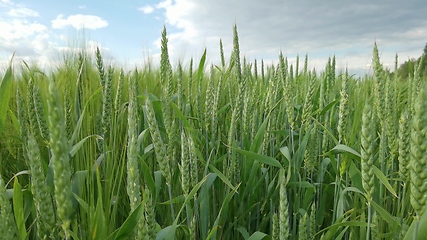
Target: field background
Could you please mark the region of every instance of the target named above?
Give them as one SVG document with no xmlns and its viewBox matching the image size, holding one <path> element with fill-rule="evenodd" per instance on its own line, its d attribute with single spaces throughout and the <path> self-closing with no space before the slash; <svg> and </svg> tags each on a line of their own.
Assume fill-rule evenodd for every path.
<svg viewBox="0 0 427 240">
<path fill-rule="evenodd" d="M 229 60 L 225 60 L 220 42 L 221 62 L 211 66 L 206 66 L 206 52 L 198 59 L 191 60 L 187 68 L 171 65 L 168 56 L 166 28 L 162 34 L 162 53 L 159 67 L 148 64 L 127 72 L 119 67 L 105 65 L 100 50 L 94 54 L 83 51 L 67 57 L 61 66 L 51 71 L 43 71 L 24 62 L 13 69 L 11 65 L 3 75 L 0 90 L 0 238 L 12 239 L 310 239 L 425 239 L 427 235 L 425 209 L 427 197 L 427 100 L 425 54 L 418 61 L 405 62 L 405 70 L 398 66 L 397 55 L 395 69 L 383 69 L 377 47 L 373 45 L 372 76 L 356 77 L 335 66 L 335 57 L 331 57 L 322 71 L 308 68 L 308 55 L 298 59 L 292 66 L 280 52 L 278 66 L 266 65 L 261 61 L 249 62 L 240 55 L 237 31 L 234 27 L 234 49 Z"/>
</svg>

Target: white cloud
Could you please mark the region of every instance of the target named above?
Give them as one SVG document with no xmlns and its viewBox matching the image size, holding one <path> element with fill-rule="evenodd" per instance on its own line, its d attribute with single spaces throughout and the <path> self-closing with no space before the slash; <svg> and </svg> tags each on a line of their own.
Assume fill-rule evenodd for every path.
<svg viewBox="0 0 427 240">
<path fill-rule="evenodd" d="M 91 53 L 95 53 L 95 52 L 98 47 L 103 55 L 105 53 L 103 52 L 108 52 L 111 50 L 108 48 L 103 46 L 99 43 L 95 41 L 92 40 L 88 40 L 86 44 L 86 48 L 87 52 Z"/>
<path fill-rule="evenodd" d="M 149 14 L 153 12 L 154 10 L 154 8 L 152 6 L 148 5 L 146 5 L 146 6 L 138 8 L 138 10 L 143 12 L 145 14 Z"/>
<path fill-rule="evenodd" d="M 58 29 L 64 28 L 68 26 L 71 26 L 77 29 L 81 29 L 85 28 L 90 29 L 95 29 L 102 28 L 108 26 L 108 22 L 105 20 L 97 16 L 91 15 L 87 15 L 77 14 L 75 15 L 71 15 L 66 18 L 65 19 L 63 15 L 58 15 L 56 19 L 52 20 L 52 28 Z"/>
<path fill-rule="evenodd" d="M 71 37 L 63 35 L 60 35 L 59 37 L 62 43 L 61 45 L 55 45 L 55 49 L 60 52 L 69 54 L 70 53 L 78 53 L 84 50 L 89 54 L 91 55 L 95 53 L 96 48 L 98 47 L 103 55 L 110 52 L 109 48 L 105 47 L 98 42 L 91 40 L 85 39 L 84 35 L 80 40 L 76 41 L 75 37 Z"/>
<path fill-rule="evenodd" d="M 191 14 L 199 10 L 197 1 L 181 0 L 176 0 L 173 5 L 172 0 L 166 0 L 156 5 L 156 8 L 165 9 L 166 23 L 174 26 L 181 31 L 170 33 L 168 29 L 168 48 L 170 55 L 182 59 L 183 49 L 188 49 L 192 53 L 196 54 L 203 51 L 206 40 L 205 36 L 198 35 L 200 32 L 196 25 L 195 21 L 191 18 Z M 161 45 L 161 38 L 160 37 L 153 43 L 159 50 Z M 215 40 L 219 43 L 219 38 Z"/>
<path fill-rule="evenodd" d="M 16 8 L 9 10 L 7 14 L 12 17 L 18 17 L 22 18 L 29 17 L 39 17 L 39 13 L 33 10 L 27 8 L 21 7 L 23 8 Z"/>
<path fill-rule="evenodd" d="M 172 6 L 172 0 L 166 0 L 164 1 L 163 1 L 157 4 L 156 7 L 157 8 L 167 8 L 171 6 Z"/>
<path fill-rule="evenodd" d="M 74 38 L 67 37 L 65 36 L 61 36 L 61 41 L 62 39 L 63 44 L 54 46 L 54 49 L 57 54 L 62 57 L 73 56 L 82 52 L 83 51 L 92 59 L 96 59 L 95 52 L 97 48 L 99 48 L 105 65 L 107 66 L 113 64 L 113 65 L 120 64 L 116 62 L 112 54 L 111 53 L 110 49 L 104 46 L 98 42 L 92 40 L 84 39 L 82 41 L 76 42 Z"/>
<path fill-rule="evenodd" d="M 1 31 L 0 38 L 0 53 L 2 57 L 5 56 L 5 59 L 9 59 L 12 54 L 15 54 L 14 62 L 20 64 L 22 60 L 27 62 L 36 64 L 40 67 L 45 67 L 52 66 L 55 56 L 55 44 L 52 43 L 52 33 L 48 27 L 36 21 L 29 20 L 34 17 L 39 17 L 39 13 L 22 5 L 15 4 L 10 1 L 0 0 L 0 6 L 5 6 L 1 4 L 7 3 L 6 8 L 10 9 L 0 19 L 0 27 Z"/>
<path fill-rule="evenodd" d="M 49 44 L 48 39 L 49 41 L 49 35 L 46 33 L 42 34 L 38 34 L 31 43 L 35 52 L 38 53 L 44 53 L 42 52 L 49 48 Z"/>
<path fill-rule="evenodd" d="M 1 31 L 0 38 L 0 52 L 10 54 L 15 52 L 17 56 L 34 55 L 36 50 L 35 51 L 34 45 L 38 50 L 42 50 L 42 46 L 40 40 L 43 38 L 48 38 L 48 28 L 44 25 L 35 21 L 31 21 L 27 18 L 34 17 L 39 17 L 39 13 L 22 5 L 15 5 L 12 1 L 6 0 L 0 0 L 0 6 L 3 4 L 7 4 L 6 9 L 9 9 L 3 17 L 0 17 L 0 27 Z"/>
<path fill-rule="evenodd" d="M 51 28 L 62 28 L 70 26 L 78 29 L 84 27 L 90 29 L 95 29 L 107 26 L 107 22 L 99 17 L 88 15 L 73 15 L 66 18 L 59 16 L 52 22 L 52 27 L 44 25 L 36 21 L 29 20 L 34 17 L 39 17 L 39 13 L 22 5 L 15 4 L 9 1 L 4 0 L 0 0 L 0 7 L 6 6 L 6 10 L 4 15 L 0 17 L 0 65 L 4 59 L 9 59 L 12 54 L 15 53 L 14 62 L 18 63 L 23 60 L 27 62 L 36 64 L 42 68 L 50 68 L 60 64 L 62 58 L 68 54 L 73 54 L 84 48 L 90 53 L 94 51 L 95 46 L 99 46 L 108 56 L 109 50 L 91 41 L 84 39 L 79 39 L 77 43 L 70 39 L 62 35 L 57 35 Z M 4 3 L 10 4 L 5 6 Z"/>
<path fill-rule="evenodd" d="M 14 6 L 14 3 L 8 0 L 0 0 L 0 8 L 9 8 Z M 3 12 L 2 15 L 4 14 Z"/>
<path fill-rule="evenodd" d="M 375 40 L 383 54 L 381 59 L 385 66 L 393 66 L 394 55 L 397 51 L 403 60 L 408 56 L 419 57 L 426 42 L 427 28 L 427 23 L 424 16 L 427 11 L 427 4 L 422 0 L 413 0 L 405 2 L 398 0 L 392 0 L 384 2 L 362 0 L 349 4 L 343 1 L 335 0 L 318 2 L 309 0 L 303 0 L 290 2 L 278 0 L 267 1 L 241 0 L 230 1 L 226 0 L 209 1 L 189 0 L 166 0 L 155 6 L 165 11 L 165 21 L 168 25 L 169 48 L 171 52 L 171 57 L 177 59 L 182 52 L 182 45 L 190 53 L 201 52 L 205 45 L 208 50 L 208 54 L 217 64 L 219 57 L 219 39 L 223 39 L 225 53 L 230 53 L 232 49 L 232 27 L 236 22 L 238 29 L 241 54 L 251 59 L 276 59 L 280 50 L 289 57 L 300 56 L 308 52 L 309 59 L 316 59 L 316 69 L 322 69 L 317 60 L 323 58 L 326 63 L 328 56 L 336 55 L 337 59 L 350 68 L 360 71 L 371 71 L 366 67 L 371 63 L 373 45 Z M 158 47 L 160 42 L 158 39 L 154 44 Z"/>
<path fill-rule="evenodd" d="M 13 3 L 9 0 L 0 0 L 0 2 L 8 5 L 13 5 Z"/>
<path fill-rule="evenodd" d="M 2 34 L 0 34 L 0 40 L 11 42 L 13 42 L 28 38 L 36 34 L 47 32 L 47 27 L 39 23 L 35 22 L 30 22 L 24 19 L 14 19 L 10 21 L 0 21 L 0 29 L 2 29 Z"/>
<path fill-rule="evenodd" d="M 79 5 L 78 8 L 81 9 L 86 9 L 86 5 Z"/>
<path fill-rule="evenodd" d="M 15 53 L 14 61 L 19 61 L 23 60 L 36 63 L 41 67 L 48 66 L 49 62 L 48 60 L 52 58 L 53 47 L 49 40 L 51 38 L 48 28 L 42 24 L 26 20 L 25 18 L 20 17 L 18 18 L 13 18 L 6 21 L 0 18 L 0 29 L 2 30 L 2 34 L 0 34 L 0 53 L 8 55 Z"/>
</svg>

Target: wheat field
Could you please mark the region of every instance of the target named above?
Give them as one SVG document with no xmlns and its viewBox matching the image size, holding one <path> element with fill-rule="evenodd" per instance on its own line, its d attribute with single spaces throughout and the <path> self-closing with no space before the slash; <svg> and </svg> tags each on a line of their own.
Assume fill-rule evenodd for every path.
<svg viewBox="0 0 427 240">
<path fill-rule="evenodd" d="M 331 57 L 322 72 L 308 69 L 308 56 L 292 65 L 282 53 L 278 54 L 278 65 L 268 65 L 261 61 L 249 62 L 240 55 L 237 27 L 234 26 L 234 47 L 229 60 L 224 59 L 223 45 L 220 40 L 221 63 L 209 67 L 206 63 L 206 52 L 187 66 L 171 65 L 168 53 L 166 28 L 162 33 L 161 61 L 158 68 L 148 64 L 127 72 L 119 67 L 106 65 L 98 48 L 94 54 L 83 51 L 68 57 L 60 67 L 51 71 L 43 71 L 24 62 L 20 66 L 12 65 L 1 75 L 0 95 L 0 239 L 357 239 L 427 239 L 427 223 L 427 85 L 419 63 L 410 75 L 403 78 L 393 73 L 398 67 L 397 55 L 395 69 L 386 69 L 382 65 L 377 46 L 373 45 L 372 64 L 373 74 L 361 78 L 350 75 L 346 69 L 336 69 L 336 57 Z"/>
</svg>

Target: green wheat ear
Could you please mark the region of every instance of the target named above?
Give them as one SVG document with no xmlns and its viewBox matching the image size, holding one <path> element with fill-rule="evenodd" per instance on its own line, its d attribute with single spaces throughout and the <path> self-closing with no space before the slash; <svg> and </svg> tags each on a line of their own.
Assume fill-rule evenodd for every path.
<svg viewBox="0 0 427 240">
<path fill-rule="evenodd" d="M 362 117 L 361 145 L 361 163 L 362 185 L 367 194 L 369 200 L 373 200 L 372 199 L 374 192 L 374 174 L 373 169 L 375 157 L 376 141 L 376 135 L 375 126 L 373 123 L 373 112 L 371 107 L 368 103 L 364 109 Z"/>
<path fill-rule="evenodd" d="M 138 159 L 137 132 L 137 118 L 136 111 L 137 111 L 135 91 L 135 79 L 131 77 L 129 87 L 129 93 L 128 118 L 128 137 L 127 160 L 127 183 L 126 187 L 130 202 L 130 206 L 132 211 L 136 208 L 141 201 L 140 183 L 139 179 L 140 175 L 138 163 Z"/>
<path fill-rule="evenodd" d="M 316 221 L 316 203 L 314 200 L 311 206 L 310 219 L 310 229 L 309 227 L 310 233 L 309 237 L 313 238 L 316 233 L 317 222 Z"/>
<path fill-rule="evenodd" d="M 155 239 L 156 237 L 156 225 L 157 223 L 155 217 L 155 206 L 152 194 L 149 188 L 145 187 L 143 193 L 143 197 L 145 204 L 145 225 L 147 229 L 147 234 L 150 240 L 151 239 Z"/>
<path fill-rule="evenodd" d="M 375 211 L 372 218 L 372 225 L 371 229 L 372 233 L 372 239 L 381 239 L 379 229 L 380 225 L 379 227 L 380 220 L 377 213 Z"/>
<path fill-rule="evenodd" d="M 279 218 L 277 213 L 274 213 L 272 217 L 272 228 L 271 233 L 272 239 L 279 239 Z"/>
<path fill-rule="evenodd" d="M 119 110 L 121 103 L 122 93 L 124 82 L 124 73 L 123 69 L 120 69 L 120 72 L 117 84 L 117 87 L 114 102 L 114 110 L 117 112 L 119 112 Z"/>
<path fill-rule="evenodd" d="M 170 92 L 172 86 L 168 76 L 169 76 L 170 71 L 171 67 L 168 52 L 168 41 L 166 27 L 164 26 L 162 31 L 161 44 L 161 54 L 160 73 L 160 78 L 162 86 L 165 86 L 167 80 L 168 82 L 169 80 L 167 92 L 170 93 L 169 90 Z"/>
<path fill-rule="evenodd" d="M 411 132 L 409 126 L 410 128 L 410 121 L 409 110 L 406 110 L 401 116 L 399 121 L 398 140 L 398 154 L 399 170 L 399 174 L 401 178 L 404 182 L 406 184 L 410 178 L 410 134 Z"/>
<path fill-rule="evenodd" d="M 51 196 L 49 187 L 46 183 L 46 177 L 43 171 L 43 169 L 39 147 L 32 133 L 30 133 L 28 139 L 28 145 L 27 149 L 28 157 L 31 173 L 31 192 L 32 192 L 36 209 L 37 221 L 37 232 L 38 236 L 42 239 L 46 238 L 55 234 L 55 222 L 56 224 L 54 209 Z"/>
<path fill-rule="evenodd" d="M 11 206 L 7 196 L 6 191 L 5 185 L 2 177 L 0 173 L 0 218 L 1 222 L 0 227 L 0 236 L 4 239 L 16 239 L 17 234 L 17 230 L 16 223 L 15 223 Z"/>
<path fill-rule="evenodd" d="M 103 86 L 105 85 L 105 73 L 103 63 L 103 61 L 99 47 L 97 47 L 95 52 L 96 58 L 96 63 L 98 71 L 98 72 L 100 79 L 100 85 Z"/>
<path fill-rule="evenodd" d="M 279 232 L 279 239 L 288 239 L 289 234 L 290 230 L 289 225 L 289 220 L 288 199 L 286 191 L 286 184 L 283 178 L 281 182 L 279 185 L 280 185 L 279 202 L 279 223 L 280 227 Z"/>
<path fill-rule="evenodd" d="M 381 127 L 385 126 L 385 120 L 386 116 L 385 109 L 385 96 L 386 84 L 386 80 L 384 77 L 384 72 L 383 67 L 380 61 L 377 44 L 375 42 L 373 53 L 373 63 L 375 80 L 374 87 L 374 98 L 375 110 L 378 115 L 381 125 Z"/>
<path fill-rule="evenodd" d="M 221 64 L 222 68 L 225 68 L 225 60 L 223 46 L 222 39 L 220 39 L 220 44 L 219 42 L 220 48 L 220 54 Z"/>
<path fill-rule="evenodd" d="M 300 222 L 298 232 L 298 239 L 308 239 L 307 228 L 308 217 L 308 213 L 306 211 L 300 218 Z"/>
<path fill-rule="evenodd" d="M 426 152 L 427 144 L 427 96 L 426 89 L 422 88 L 419 95 L 414 104 L 414 109 L 415 113 L 413 117 L 411 137 L 411 158 L 410 162 L 411 168 L 411 203 L 418 217 L 422 216 L 425 210 L 427 197 L 427 187 L 426 183 L 427 179 L 427 156 Z"/>
<path fill-rule="evenodd" d="M 313 110 L 313 103 L 315 91 L 316 83 L 316 74 L 314 70 L 313 73 L 314 74 L 308 74 L 308 80 L 309 84 L 306 96 L 304 101 L 302 113 L 302 117 L 301 124 L 303 125 L 309 121 Z"/>
<path fill-rule="evenodd" d="M 24 106 L 24 101 L 20 91 L 18 87 L 16 94 L 16 98 L 17 116 L 20 130 L 20 134 L 21 140 L 23 144 L 23 149 L 25 155 L 27 141 L 28 137 L 28 132 L 29 128 L 28 123 L 28 119 Z"/>
<path fill-rule="evenodd" d="M 105 85 L 103 89 L 102 106 L 102 137 L 104 138 L 104 142 L 106 141 L 107 135 L 107 131 L 108 133 L 111 125 L 111 120 L 112 98 L 112 86 L 114 71 L 114 69 L 110 66 L 108 69 L 108 74 L 105 80 Z"/>
<path fill-rule="evenodd" d="M 189 148 L 187 138 L 183 129 L 181 132 L 181 169 L 180 167 L 181 175 L 181 184 L 184 195 L 187 196 L 190 190 L 190 161 Z"/>
<path fill-rule="evenodd" d="M 348 95 L 348 73 L 347 69 L 345 75 L 342 79 L 342 84 L 340 93 L 340 97 L 339 114 L 338 125 L 337 129 L 338 133 L 338 139 L 340 143 L 345 144 L 346 144 L 346 140 L 345 137 L 346 130 L 345 128 L 347 124 L 347 117 L 349 113 L 348 104 L 348 100 L 349 96 Z"/>
<path fill-rule="evenodd" d="M 44 140 L 47 140 L 49 137 L 49 132 L 47 126 L 45 115 L 43 108 L 42 98 L 41 95 L 40 90 L 38 86 L 34 86 L 33 98 L 34 104 L 34 109 L 36 113 L 36 116 L 41 135 Z"/>
<path fill-rule="evenodd" d="M 145 103 L 147 116 L 147 120 L 154 147 L 155 155 L 161 171 L 168 184 L 172 184 L 171 179 L 170 165 L 168 161 L 166 150 L 166 146 L 163 141 L 161 137 L 157 121 L 152 103 L 148 96 L 147 97 Z"/>
<path fill-rule="evenodd" d="M 337 129 L 338 133 L 338 139 L 339 143 L 343 144 L 347 144 L 346 139 L 346 127 L 348 122 L 347 120 L 349 114 L 348 101 L 349 98 L 348 93 L 348 73 L 347 69 L 345 75 L 342 79 L 342 85 L 340 93 L 341 99 L 340 97 L 339 114 L 338 125 Z M 340 169 L 340 176 L 344 176 L 344 175 L 347 170 L 349 163 L 349 159 L 345 157 L 343 157 L 341 162 Z"/>
<path fill-rule="evenodd" d="M 199 168 L 198 164 L 199 160 L 197 156 L 197 150 L 193 139 L 190 134 L 187 137 L 187 142 L 189 150 L 189 155 L 190 161 L 189 159 L 190 181 L 190 189 L 192 188 L 198 183 L 199 179 L 198 172 Z"/>
<path fill-rule="evenodd" d="M 28 79 L 27 88 L 27 96 L 26 94 L 27 102 L 27 109 L 29 124 L 30 130 L 32 130 L 37 136 L 41 134 L 40 132 L 40 128 L 38 126 L 37 116 L 35 108 L 34 97 L 34 82 L 33 78 Z"/>
<path fill-rule="evenodd" d="M 53 166 L 54 179 L 54 188 L 57 210 L 57 214 L 61 222 L 61 226 L 66 238 L 69 238 L 70 230 L 72 206 L 71 200 L 72 196 L 70 179 L 71 171 L 69 160 L 69 148 L 67 139 L 67 135 L 65 123 L 65 118 L 63 108 L 60 102 L 59 94 L 56 87 L 54 80 L 51 80 L 49 85 L 48 106 L 48 124 L 50 132 L 50 148 L 52 157 L 51 161 Z"/>
</svg>

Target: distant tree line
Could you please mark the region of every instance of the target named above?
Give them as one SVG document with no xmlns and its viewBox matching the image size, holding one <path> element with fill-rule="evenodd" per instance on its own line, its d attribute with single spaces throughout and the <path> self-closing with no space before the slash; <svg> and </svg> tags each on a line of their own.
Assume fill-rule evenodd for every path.
<svg viewBox="0 0 427 240">
<path fill-rule="evenodd" d="M 397 73 L 399 77 L 401 77 L 405 78 L 413 75 L 415 67 L 417 67 L 420 61 L 422 61 L 421 64 L 421 76 L 427 76 L 427 44 L 426 44 L 423 51 L 423 55 L 422 55 L 418 58 L 413 58 L 406 61 L 402 64 L 401 64 L 397 70 Z M 424 58 L 421 57 L 424 55 Z"/>
</svg>

